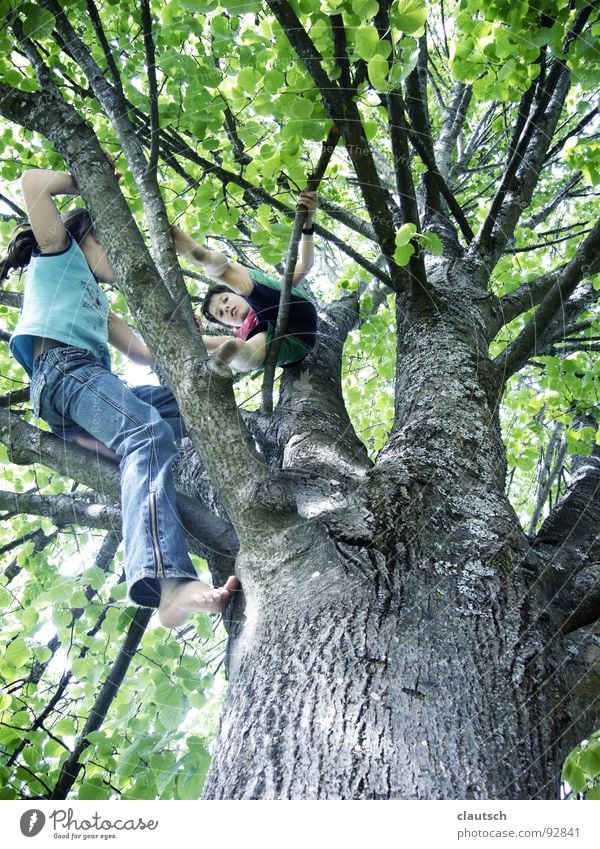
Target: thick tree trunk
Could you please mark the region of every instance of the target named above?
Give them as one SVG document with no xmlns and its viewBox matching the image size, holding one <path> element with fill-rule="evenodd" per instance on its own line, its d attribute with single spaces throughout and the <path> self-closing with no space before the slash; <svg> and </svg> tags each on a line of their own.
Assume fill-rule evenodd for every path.
<svg viewBox="0 0 600 849">
<path fill-rule="evenodd" d="M 555 798 L 560 777 L 557 744 L 565 718 L 557 708 L 562 644 L 549 617 L 528 543 L 504 494 L 504 453 L 495 412 L 500 381 L 486 356 L 485 323 L 466 277 L 455 274 L 451 281 L 441 276 L 429 302 L 404 303 L 398 355 L 398 402 L 394 430 L 375 467 L 346 491 L 346 509 L 324 502 L 308 521 L 297 520 L 281 533 L 255 533 L 253 550 L 242 547 L 237 564 L 247 600 L 247 619 L 231 645 L 228 691 L 219 740 L 205 789 L 206 798 L 388 799 L 393 798 Z M 444 287 L 452 283 L 452 299 L 444 297 Z"/>
<path fill-rule="evenodd" d="M 246 594 L 248 617 L 230 655 L 228 692 L 219 741 L 205 790 L 206 798 L 386 799 L 391 798 L 553 798 L 558 787 L 557 764 L 551 753 L 557 731 L 552 720 L 556 680 L 548 687 L 547 658 L 539 654 L 543 644 L 525 571 L 519 579 L 510 548 L 486 563 L 468 558 L 460 565 L 442 559 L 443 547 L 435 546 L 435 557 L 409 549 L 390 560 L 378 549 L 351 549 L 331 539 L 319 525 L 304 525 L 270 539 L 251 553 L 242 552 L 238 566 Z"/>
</svg>

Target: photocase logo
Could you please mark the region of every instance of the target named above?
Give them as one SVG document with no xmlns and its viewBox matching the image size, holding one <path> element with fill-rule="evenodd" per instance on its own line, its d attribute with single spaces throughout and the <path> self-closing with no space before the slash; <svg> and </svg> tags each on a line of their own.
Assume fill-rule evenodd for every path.
<svg viewBox="0 0 600 849">
<path fill-rule="evenodd" d="M 46 818 L 42 811 L 37 809 L 32 809 L 27 811 L 21 816 L 20 823 L 20 828 L 23 835 L 29 837 L 33 837 L 39 834 L 44 827 Z"/>
</svg>

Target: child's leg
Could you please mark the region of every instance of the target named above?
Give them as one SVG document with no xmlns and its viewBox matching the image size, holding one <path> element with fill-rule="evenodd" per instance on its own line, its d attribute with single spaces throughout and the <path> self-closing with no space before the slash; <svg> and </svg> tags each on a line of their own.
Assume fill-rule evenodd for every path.
<svg viewBox="0 0 600 849">
<path fill-rule="evenodd" d="M 144 402 L 149 404 L 157 410 L 163 420 L 167 422 L 172 428 L 176 442 L 180 442 L 185 435 L 186 431 L 179 409 L 178 404 L 170 388 L 163 386 L 143 385 L 130 388 L 134 395 Z"/>
<path fill-rule="evenodd" d="M 56 349 L 60 354 L 46 378 L 46 385 L 43 393 L 41 415 L 52 425 L 59 425 L 65 420 L 74 422 L 114 452 L 120 460 L 122 500 L 122 517 L 126 575 L 131 597 L 135 603 L 154 607 L 159 605 L 161 587 L 160 580 L 166 578 L 196 579 L 196 573 L 187 551 L 184 533 L 176 506 L 176 497 L 170 464 L 176 453 L 173 430 L 160 416 L 155 408 L 141 400 L 114 375 L 88 355 L 73 354 L 71 349 Z"/>
</svg>

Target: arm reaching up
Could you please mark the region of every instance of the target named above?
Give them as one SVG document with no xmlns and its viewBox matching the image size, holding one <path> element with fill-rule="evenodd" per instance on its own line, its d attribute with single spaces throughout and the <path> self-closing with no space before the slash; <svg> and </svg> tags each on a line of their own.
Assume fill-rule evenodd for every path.
<svg viewBox="0 0 600 849">
<path fill-rule="evenodd" d="M 253 284 L 249 273 L 245 266 L 228 259 L 224 253 L 217 251 L 213 251 L 206 247 L 200 245 L 190 236 L 177 226 L 173 226 L 171 230 L 176 251 L 184 256 L 192 263 L 203 266 L 209 276 L 227 285 L 235 292 L 241 295 L 249 294 L 252 290 Z"/>
<path fill-rule="evenodd" d="M 298 248 L 298 257 L 294 271 L 292 285 L 297 286 L 311 270 L 314 262 L 314 257 L 313 220 L 318 201 L 316 192 L 309 192 L 305 191 L 300 193 L 298 199 L 298 203 L 306 207 L 307 213 L 302 232 L 302 236 Z"/>
</svg>

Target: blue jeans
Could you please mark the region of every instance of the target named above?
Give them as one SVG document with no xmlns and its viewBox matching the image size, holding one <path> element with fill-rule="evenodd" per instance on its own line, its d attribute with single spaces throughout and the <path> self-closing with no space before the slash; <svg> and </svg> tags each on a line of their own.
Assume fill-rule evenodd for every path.
<svg viewBox="0 0 600 849">
<path fill-rule="evenodd" d="M 161 386 L 129 387 L 84 349 L 60 346 L 47 349 L 35 360 L 31 386 L 31 397 L 34 413 L 47 421 L 54 433 L 71 442 L 80 434 L 90 434 L 113 450 L 120 458 L 122 522 L 126 579 L 131 601 L 143 606 L 156 607 L 160 603 L 160 578 L 198 578 L 187 551 L 183 527 L 178 513 L 171 464 L 177 452 L 176 442 L 186 434 L 176 401 L 170 390 Z"/>
</svg>

